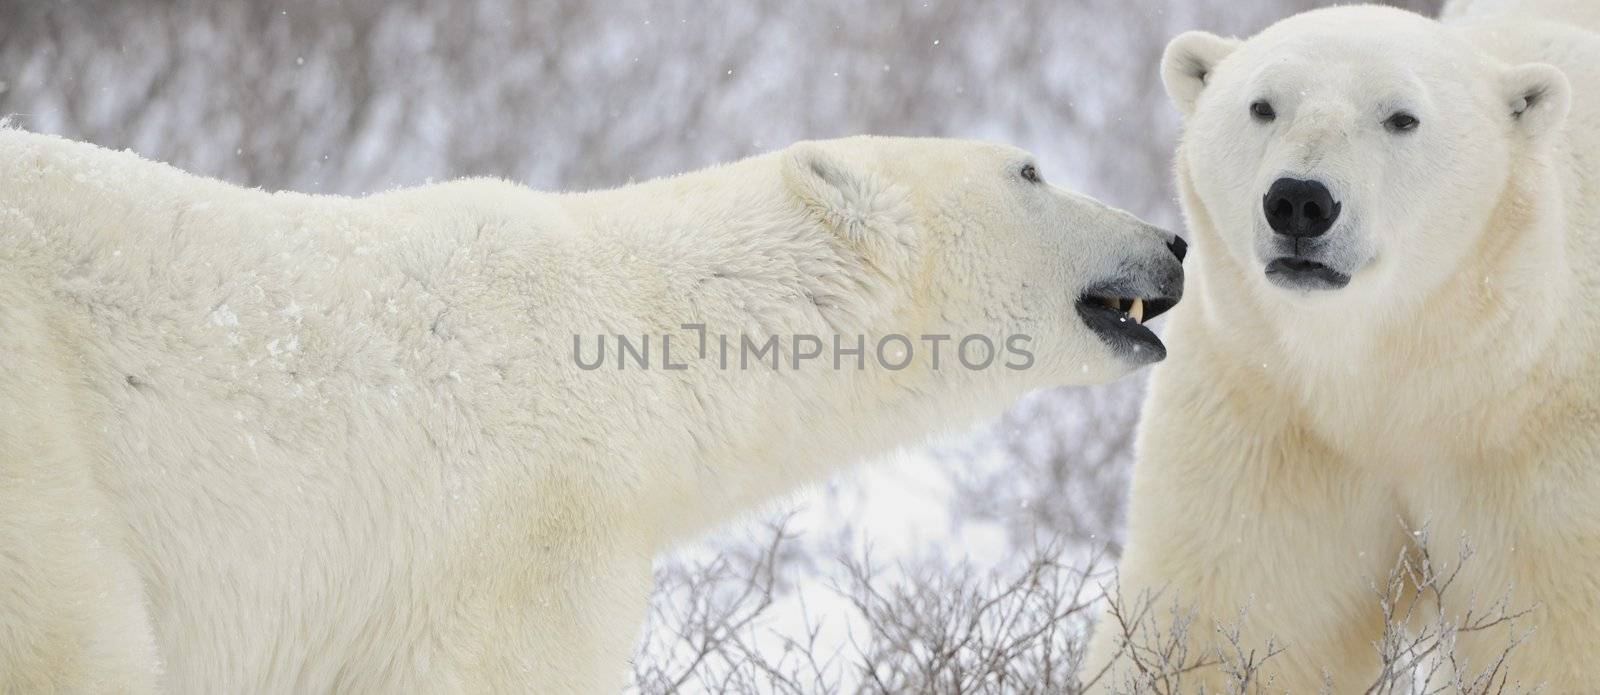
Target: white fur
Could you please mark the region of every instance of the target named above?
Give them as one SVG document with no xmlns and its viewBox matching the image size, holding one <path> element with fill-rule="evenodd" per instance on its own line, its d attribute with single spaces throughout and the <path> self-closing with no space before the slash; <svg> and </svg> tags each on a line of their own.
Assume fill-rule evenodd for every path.
<svg viewBox="0 0 1600 695">
<path fill-rule="evenodd" d="M 1029 387 L 1110 379 L 1134 368 L 1084 328 L 1072 306 L 1087 285 L 1167 254 L 1167 235 L 1109 207 L 1017 176 L 1026 153 L 973 142 L 865 138 L 806 144 L 725 166 L 610 191 L 556 196 L 493 180 L 469 180 L 354 199 L 246 190 L 84 144 L 0 128 L 0 692 L 603 692 L 617 688 L 638 633 L 656 551 L 845 464 L 995 411 Z M 1032 334 L 1033 369 L 971 371 L 917 361 L 908 369 L 720 369 L 685 356 L 695 339 L 686 322 L 728 335 Z M 672 334 L 683 370 L 616 368 L 581 371 L 573 361 L 574 336 Z"/>
<path fill-rule="evenodd" d="M 1359 692 L 1374 681 L 1381 617 L 1372 582 L 1383 580 L 1406 543 L 1405 528 L 1431 527 L 1435 557 L 1452 565 L 1463 535 L 1477 550 L 1443 609 L 1457 617 L 1473 599 L 1480 610 L 1510 589 L 1514 607 L 1535 607 L 1515 628 L 1538 627 L 1509 662 L 1513 678 L 1551 693 L 1593 693 L 1600 687 L 1600 361 L 1600 165 L 1600 36 L 1560 20 L 1559 0 L 1524 15 L 1505 2 L 1452 25 L 1374 6 L 1321 10 L 1293 17 L 1242 43 L 1186 34 L 1169 46 L 1167 78 L 1187 124 L 1175 165 L 1194 246 L 1190 296 L 1170 323 L 1171 358 L 1154 372 L 1138 438 L 1127 550 L 1120 567 L 1124 597 L 1163 588 L 1198 611 L 1193 654 L 1207 654 L 1220 643 L 1212 622 L 1232 623 L 1245 607 L 1244 642 L 1257 648 L 1272 636 L 1290 649 L 1267 662 L 1272 691 L 1319 692 L 1325 668 L 1336 692 Z M 1256 245 L 1263 233 L 1262 194 L 1284 172 L 1326 179 L 1343 199 L 1344 213 L 1333 231 L 1365 264 L 1344 289 L 1312 293 L 1284 290 L 1266 281 Z M 1502 626 L 1464 639 L 1459 649 L 1473 673 L 1492 665 L 1512 633 Z M 1381 121 L 1403 106 L 1422 121 L 1414 133 L 1388 133 Z M 1095 638 L 1091 671 L 1108 662 L 1119 640 L 1103 625 Z M 1248 108 L 1262 94 L 1272 97 L 1279 118 L 1269 125 L 1252 121 Z M 1215 690 L 1224 680 L 1215 670 L 1196 675 Z"/>
</svg>

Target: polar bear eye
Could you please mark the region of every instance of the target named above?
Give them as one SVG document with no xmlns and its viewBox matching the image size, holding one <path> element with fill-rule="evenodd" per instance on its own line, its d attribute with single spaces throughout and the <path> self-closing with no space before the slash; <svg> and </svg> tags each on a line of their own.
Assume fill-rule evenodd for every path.
<svg viewBox="0 0 1600 695">
<path fill-rule="evenodd" d="M 1257 120 L 1263 122 L 1270 122 L 1275 120 L 1276 114 L 1274 109 L 1270 103 L 1264 100 L 1260 100 L 1250 104 L 1250 114 Z"/>
<path fill-rule="evenodd" d="M 1020 169 L 1019 174 L 1023 179 L 1032 183 L 1039 183 L 1042 181 L 1035 165 L 1030 163 L 1025 165 Z"/>
<path fill-rule="evenodd" d="M 1392 132 L 1404 132 L 1414 130 L 1420 123 L 1416 117 L 1408 113 L 1401 111 L 1393 114 L 1384 122 L 1385 128 Z"/>
</svg>

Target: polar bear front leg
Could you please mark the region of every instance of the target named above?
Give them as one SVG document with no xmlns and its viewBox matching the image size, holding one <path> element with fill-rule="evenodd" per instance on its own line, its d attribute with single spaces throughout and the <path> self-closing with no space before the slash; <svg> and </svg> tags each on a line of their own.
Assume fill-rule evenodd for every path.
<svg viewBox="0 0 1600 695">
<path fill-rule="evenodd" d="M 12 479 L 0 472 L 0 693 L 155 693 L 160 666 L 147 613 L 132 566 L 112 536 L 92 523 L 94 517 L 79 517 L 81 500 L 40 493 L 40 485 L 53 487 L 49 481 Z M 0 470 L 11 464 L 0 461 Z"/>
<path fill-rule="evenodd" d="M 452 574 L 456 586 L 444 592 L 461 597 L 448 613 L 452 619 L 437 641 L 442 646 L 439 671 L 460 686 L 456 690 L 469 693 L 615 693 L 626 684 L 630 657 L 639 641 L 652 586 L 652 563 L 649 553 L 612 553 L 604 542 L 584 546 L 574 546 L 553 555 L 538 554 L 515 559 L 511 544 L 502 552 L 485 553 L 483 562 L 471 564 Z"/>
<path fill-rule="evenodd" d="M 140 577 L 129 555 L 127 537 L 107 494 L 95 484 L 89 447 L 93 440 L 78 390 L 81 384 L 63 350 L 51 341 L 52 330 L 18 297 L 0 286 L 0 693 L 155 693 L 161 668 Z"/>
<path fill-rule="evenodd" d="M 1329 677 L 1335 693 L 1367 687 L 1377 675 L 1378 663 L 1373 643 L 1381 634 L 1384 623 L 1377 594 L 1404 545 L 1404 533 L 1392 495 L 1285 422 L 1282 403 L 1265 402 L 1247 378 L 1227 385 L 1226 376 L 1202 385 L 1192 375 L 1207 372 L 1179 367 L 1156 376 L 1143 418 L 1131 495 L 1129 537 L 1119 569 L 1119 605 L 1136 616 L 1143 596 L 1160 597 L 1141 622 L 1125 615 L 1123 625 L 1107 611 L 1098 620 L 1084 677 L 1097 693 L 1139 682 L 1160 669 L 1137 648 L 1156 646 L 1173 624 L 1171 607 L 1192 618 L 1186 637 L 1188 661 L 1225 662 L 1266 655 L 1269 641 L 1283 651 L 1265 660 L 1255 684 L 1270 682 L 1269 691 L 1320 692 Z M 1239 688 L 1225 666 L 1212 665 L 1183 675 L 1184 693 L 1203 682 L 1207 692 L 1233 692 Z"/>
<path fill-rule="evenodd" d="M 1469 684 L 1493 676 L 1552 695 L 1594 693 L 1600 679 L 1600 559 L 1600 467 L 1595 466 L 1600 440 L 1589 417 L 1561 419 L 1537 412 L 1526 437 L 1507 454 L 1479 464 L 1442 468 L 1408 491 L 1408 506 L 1427 517 L 1440 573 L 1455 579 L 1442 596 L 1442 620 L 1458 629 L 1452 664 L 1460 671 L 1452 675 Z M 1600 413 L 1599 404 L 1583 406 L 1582 412 Z M 1470 549 L 1470 555 L 1457 555 L 1458 543 Z"/>
</svg>

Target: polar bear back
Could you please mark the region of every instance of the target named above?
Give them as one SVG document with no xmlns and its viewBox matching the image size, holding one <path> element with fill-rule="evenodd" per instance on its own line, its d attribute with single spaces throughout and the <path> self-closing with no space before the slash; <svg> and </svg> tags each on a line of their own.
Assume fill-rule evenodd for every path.
<svg viewBox="0 0 1600 695">
<path fill-rule="evenodd" d="M 1446 21 L 1482 19 L 1497 16 L 1536 18 L 1576 25 L 1594 31 L 1600 31 L 1600 6 L 1589 0 L 1454 0 L 1447 3 L 1440 16 Z"/>
<path fill-rule="evenodd" d="M 227 671 L 224 659 L 191 659 L 168 667 L 173 684 L 209 684 L 224 690 L 296 690 L 294 672 L 308 683 L 331 683 L 349 664 L 392 659 L 392 653 L 344 653 L 329 646 L 373 644 L 367 632 L 382 624 L 403 632 L 415 606 L 385 602 L 451 586 L 430 569 L 460 565 L 431 558 L 463 551 L 453 543 L 518 482 L 483 479 L 512 471 L 532 479 L 547 459 L 525 460 L 514 451 L 569 449 L 605 423 L 593 418 L 559 429 L 542 425 L 551 412 L 604 405 L 547 403 L 530 394 L 561 392 L 549 383 L 570 346 L 571 303 L 553 301 L 558 287 L 577 283 L 604 303 L 634 291 L 627 283 L 606 282 L 566 220 L 560 198 L 495 181 L 465 181 L 356 199 L 246 190 L 124 154 L 15 130 L 0 130 L 0 297 L 53 327 L 51 345 L 73 365 L 74 399 L 97 432 L 83 457 L 125 521 L 136 573 L 144 579 L 152 614 L 163 616 L 163 651 L 200 655 L 245 638 L 244 653 L 274 654 L 279 661 L 250 664 L 262 672 Z M 5 402 L 38 402 L 37 393 L 0 391 Z M 240 567 L 273 567 L 279 575 L 233 576 Z M 303 601 L 286 609 L 281 591 L 292 586 Z M 390 640 L 383 649 L 422 648 Z"/>
</svg>

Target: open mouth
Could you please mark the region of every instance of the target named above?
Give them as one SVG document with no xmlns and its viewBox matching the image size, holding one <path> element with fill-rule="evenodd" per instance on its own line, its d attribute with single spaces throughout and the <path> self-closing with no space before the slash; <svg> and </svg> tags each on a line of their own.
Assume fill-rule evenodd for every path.
<svg viewBox="0 0 1600 695">
<path fill-rule="evenodd" d="M 1287 289 L 1298 290 L 1331 290 L 1343 288 L 1350 282 L 1350 276 L 1335 270 L 1321 263 L 1300 256 L 1278 257 L 1267 264 L 1265 272 L 1269 282 Z"/>
<path fill-rule="evenodd" d="M 1126 358 L 1141 364 L 1159 361 L 1166 356 L 1166 348 L 1155 334 L 1144 324 L 1171 309 L 1177 302 L 1177 298 L 1142 296 L 1116 286 L 1099 286 L 1086 291 L 1076 302 L 1076 311 L 1087 326 L 1116 351 Z"/>
</svg>

